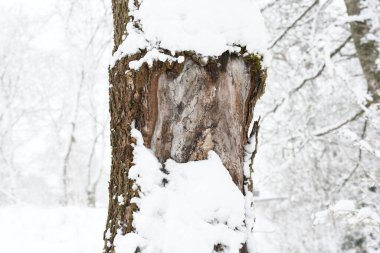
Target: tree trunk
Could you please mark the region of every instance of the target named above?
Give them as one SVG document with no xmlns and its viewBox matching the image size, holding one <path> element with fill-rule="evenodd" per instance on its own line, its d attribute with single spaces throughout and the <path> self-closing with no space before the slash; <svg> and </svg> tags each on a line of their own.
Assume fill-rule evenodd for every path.
<svg viewBox="0 0 380 253">
<path fill-rule="evenodd" d="M 378 50 L 378 46 L 376 41 L 371 39 L 367 36 L 371 34 L 371 27 L 368 20 L 362 21 L 354 21 L 350 23 L 351 31 L 358 58 L 360 62 L 366 80 L 368 85 L 368 90 L 373 98 L 374 102 L 380 101 L 380 68 L 378 68 L 376 60 L 379 60 L 380 55 Z M 360 16 L 362 13 L 364 1 L 360 0 L 345 0 L 348 16 Z"/>
<path fill-rule="evenodd" d="M 128 62 L 140 58 L 141 53 L 118 60 L 109 72 L 110 86 L 109 94 L 110 98 L 112 158 L 111 178 L 109 184 L 109 206 L 106 230 L 104 236 L 106 253 L 114 252 L 113 241 L 118 229 L 127 234 L 133 230 L 132 223 L 133 213 L 136 209 L 136 205 L 130 203 L 131 198 L 139 194 L 132 189 L 132 182 L 127 176 L 132 165 L 133 157 L 131 144 L 135 141 L 130 134 L 132 123 L 143 134 L 144 145 L 152 150 L 161 163 L 170 158 L 178 162 L 206 159 L 208 151 L 213 150 L 219 155 L 237 187 L 244 193 L 244 183 L 251 179 L 244 177 L 243 169 L 244 157 L 244 148 L 248 140 L 247 134 L 253 115 L 253 109 L 257 100 L 264 92 L 265 72 L 261 67 L 260 59 L 254 55 L 243 57 L 233 54 L 226 53 L 204 65 L 192 52 L 182 52 L 186 60 L 182 63 L 154 62 L 152 68 L 145 64 L 138 70 L 129 69 Z M 127 0 L 113 0 L 114 32 L 115 51 L 121 42 L 127 21 Z M 123 196 L 124 202 L 120 204 L 117 196 Z M 248 189 L 252 190 L 252 184 Z"/>
</svg>

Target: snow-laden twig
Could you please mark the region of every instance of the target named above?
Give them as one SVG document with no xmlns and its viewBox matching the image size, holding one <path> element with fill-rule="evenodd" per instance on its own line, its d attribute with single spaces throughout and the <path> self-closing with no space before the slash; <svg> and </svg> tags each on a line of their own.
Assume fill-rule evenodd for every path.
<svg viewBox="0 0 380 253">
<path fill-rule="evenodd" d="M 319 0 L 316 0 L 297 18 L 281 33 L 270 45 L 268 49 L 272 49 L 279 41 L 281 41 L 290 30 L 308 13 L 319 3 Z"/>
<path fill-rule="evenodd" d="M 304 87 L 307 83 L 316 79 L 322 74 L 326 67 L 326 63 L 325 63 L 320 66 L 320 67 L 316 73 L 310 77 L 309 77 L 305 79 L 298 85 L 294 88 L 289 91 L 285 97 L 281 98 L 279 102 L 270 110 L 266 112 L 267 113 L 263 116 L 263 120 L 269 115 L 276 112 L 285 102 L 286 101 Z M 334 57 L 337 54 L 343 49 L 352 38 L 352 36 L 349 36 L 333 51 L 330 54 L 330 58 Z"/>
<path fill-rule="evenodd" d="M 363 115 L 364 111 L 362 110 L 359 111 L 348 118 L 339 122 L 334 124 L 312 132 L 312 135 L 319 137 L 330 133 L 338 129 L 339 129 L 347 124 L 356 120 L 362 115 Z"/>
</svg>

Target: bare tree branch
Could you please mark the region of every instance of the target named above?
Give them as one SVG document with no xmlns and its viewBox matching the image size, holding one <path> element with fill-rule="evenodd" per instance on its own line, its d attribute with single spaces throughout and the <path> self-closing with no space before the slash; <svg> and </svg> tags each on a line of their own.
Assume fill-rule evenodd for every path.
<svg viewBox="0 0 380 253">
<path fill-rule="evenodd" d="M 319 77 L 323 72 L 326 67 L 326 63 L 324 63 L 317 72 L 314 76 L 308 78 L 303 80 L 297 87 L 290 91 L 291 94 L 293 94 L 300 90 L 307 82 L 312 81 Z M 330 58 L 334 57 L 335 55 L 341 51 L 352 38 L 352 36 L 350 36 L 332 52 L 330 54 Z"/>
<path fill-rule="evenodd" d="M 310 11 L 319 3 L 319 0 L 315 0 L 312 4 L 312 5 L 307 8 L 298 18 L 294 20 L 292 24 L 287 27 L 282 33 L 282 34 L 275 39 L 274 42 L 272 42 L 268 49 L 271 49 L 285 36 L 301 19 Z"/>
<path fill-rule="evenodd" d="M 307 84 L 307 83 L 316 79 L 322 74 L 326 67 L 326 63 L 324 63 L 319 69 L 316 74 L 310 77 L 305 79 L 297 86 L 288 92 L 288 93 L 287 97 L 283 97 L 274 107 L 263 116 L 263 120 L 270 114 L 276 112 L 286 100 L 296 93 Z M 342 43 L 330 54 L 330 58 L 334 57 L 337 54 L 343 49 L 352 38 L 352 36 L 350 36 Z"/>
<path fill-rule="evenodd" d="M 356 120 L 364 113 L 364 110 L 361 110 L 359 111 L 349 118 L 339 123 L 329 126 L 318 131 L 314 131 L 313 135 L 319 137 L 330 133 L 342 127 L 347 124 Z"/>
<path fill-rule="evenodd" d="M 358 159 L 356 163 L 356 164 L 353 169 L 350 173 L 344 180 L 342 184 L 338 187 L 337 192 L 340 192 L 341 190 L 347 183 L 352 177 L 360 166 L 360 165 L 362 158 L 362 150 L 359 146 L 358 153 Z M 361 139 L 364 139 L 368 123 L 368 122 L 366 119 L 363 126 L 362 134 L 361 135 Z"/>
<path fill-rule="evenodd" d="M 280 1 L 279 0 L 275 0 L 267 4 L 262 8 L 261 7 L 260 11 L 263 12 L 270 8 L 274 6 L 276 2 Z"/>
</svg>

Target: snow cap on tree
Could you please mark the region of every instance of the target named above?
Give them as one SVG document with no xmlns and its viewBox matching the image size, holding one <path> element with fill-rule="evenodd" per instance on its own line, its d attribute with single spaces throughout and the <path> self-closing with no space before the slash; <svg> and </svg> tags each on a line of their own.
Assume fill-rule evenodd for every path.
<svg viewBox="0 0 380 253">
<path fill-rule="evenodd" d="M 204 57 L 216 57 L 222 55 L 225 51 L 240 53 L 243 46 L 245 52 L 264 55 L 267 47 L 267 36 L 262 16 L 255 2 L 251 0 L 195 0 L 191 1 L 187 0 L 143 0 L 139 0 L 136 7 L 135 1 L 129 1 L 129 21 L 126 28 L 127 35 L 114 56 L 114 62 L 124 56 L 144 52 L 144 56 L 138 60 L 130 62 L 129 67 L 136 70 L 146 61 L 150 66 L 154 60 L 165 61 L 183 61 L 184 57 L 177 54 L 181 52 L 190 51 Z"/>
</svg>

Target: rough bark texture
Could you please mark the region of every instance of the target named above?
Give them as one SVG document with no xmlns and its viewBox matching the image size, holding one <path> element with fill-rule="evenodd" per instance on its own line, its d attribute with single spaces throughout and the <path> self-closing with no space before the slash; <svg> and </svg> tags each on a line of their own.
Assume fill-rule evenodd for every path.
<svg viewBox="0 0 380 253">
<path fill-rule="evenodd" d="M 192 52 L 182 52 L 185 59 L 184 63 L 155 62 L 150 69 L 145 63 L 138 71 L 130 70 L 128 66 L 129 62 L 140 57 L 140 54 L 121 59 L 109 71 L 110 87 L 111 138 L 112 152 L 112 161 L 111 176 L 109 184 L 109 206 L 106 230 L 104 236 L 106 253 L 114 252 L 113 241 L 118 229 L 127 234 L 133 230 L 132 223 L 133 213 L 136 209 L 135 205 L 130 203 L 131 198 L 139 194 L 131 189 L 133 182 L 128 178 L 128 172 L 132 165 L 133 157 L 131 144 L 135 141 L 130 135 L 131 125 L 133 121 L 136 128 L 142 132 L 145 146 L 151 148 L 159 160 L 163 162 L 170 158 L 178 162 L 206 159 L 208 151 L 213 150 L 218 153 L 236 185 L 243 193 L 243 183 L 247 181 L 243 173 L 244 146 L 247 142 L 247 132 L 253 116 L 253 109 L 256 102 L 264 91 L 265 71 L 261 69 L 260 59 L 253 55 L 243 57 L 226 53 L 206 64 L 202 64 Z M 120 45 L 127 19 L 127 1 L 121 1 L 113 0 L 113 7 L 115 30 L 115 50 Z M 125 204 L 118 203 L 117 196 L 123 196 Z M 245 246 L 240 252 L 247 252 Z"/>
<path fill-rule="evenodd" d="M 128 0 L 112 0 L 113 17 L 114 29 L 114 47 L 113 52 L 115 52 L 116 51 L 118 46 L 122 43 L 123 36 L 127 35 L 126 34 L 126 25 L 128 22 L 129 17 L 128 14 Z"/>
<path fill-rule="evenodd" d="M 366 21 L 362 22 L 356 21 L 350 23 L 352 35 L 359 60 L 366 80 L 368 85 L 368 90 L 373 97 L 374 101 L 380 101 L 380 97 L 379 93 L 380 89 L 380 71 L 377 67 L 376 61 L 379 59 L 380 55 L 377 45 L 376 41 L 372 40 L 365 40 L 366 36 L 370 33 L 370 24 Z M 345 0 L 348 15 L 351 16 L 360 15 L 362 10 L 362 6 L 361 4 L 362 0 Z"/>
</svg>

